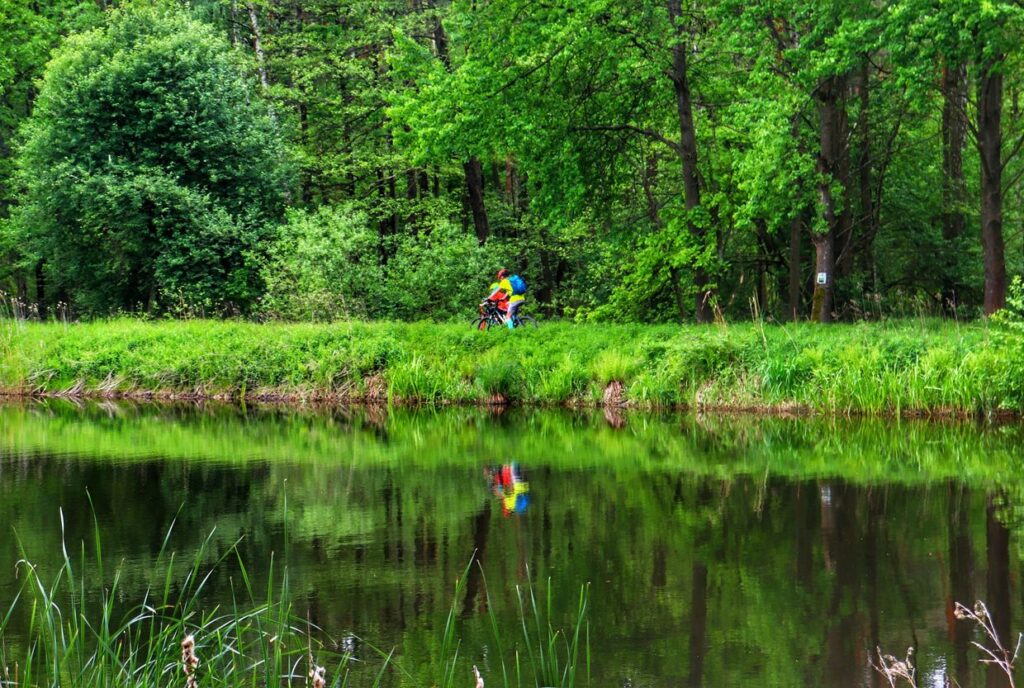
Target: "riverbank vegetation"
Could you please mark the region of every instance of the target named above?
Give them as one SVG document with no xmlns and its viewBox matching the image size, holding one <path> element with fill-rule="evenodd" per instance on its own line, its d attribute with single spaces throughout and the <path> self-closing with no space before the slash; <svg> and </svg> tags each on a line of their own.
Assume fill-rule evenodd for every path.
<svg viewBox="0 0 1024 688">
<path fill-rule="evenodd" d="M 479 297 L 501 265 L 526 276 L 531 302 L 543 315 L 619 322 L 672 322 L 747 317 L 752 310 L 782 320 L 858 320 L 918 309 L 968 319 L 1003 307 L 1009 276 L 1022 272 L 1021 194 L 1024 177 L 1024 112 L 1017 105 L 1024 52 L 1021 8 L 1011 1 L 765 2 L 646 0 L 637 4 L 374 0 L 370 2 L 110 2 L 0 2 L 0 114 L 0 285 L 26 317 L 104 317 L 123 311 L 167 315 L 246 315 L 287 320 L 444 319 Z"/>
<path fill-rule="evenodd" d="M 1018 412 L 1024 409 L 1024 360 L 1020 335 L 1012 328 L 938 320 L 854 325 L 823 329 L 810 324 L 771 326 L 748 324 L 705 327 L 547 324 L 537 329 L 476 331 L 467 324 L 414 323 L 262 324 L 215 321 L 144 321 L 126 319 L 72 324 L 6 321 L 0 353 L 0 384 L 7 395 L 119 396 L 256 400 L 485 404 L 598 405 L 650 408 L 681 407 L 881 414 Z"/>
<path fill-rule="evenodd" d="M 193 550 L 191 559 L 180 561 L 168 546 L 173 534 L 168 530 L 152 562 L 149 585 L 138 600 L 126 599 L 120 568 L 104 568 L 102 528 L 95 522 L 91 542 L 61 544 L 62 559 L 55 571 L 38 568 L 23 547 L 17 567 L 22 581 L 19 591 L 0 615 L 0 673 L 6 686 L 71 685 L 87 688 L 183 686 L 302 685 L 316 688 L 383 685 L 455 687 L 470 684 L 481 676 L 473 662 L 482 659 L 462 653 L 459 615 L 470 568 L 479 564 L 472 560 L 451 587 L 452 605 L 425 658 L 417 656 L 417 667 L 402 667 L 402 648 L 380 648 L 349 630 L 319 628 L 297 607 L 286 565 L 270 562 L 266 581 L 252 580 L 237 541 L 211 558 L 213 532 Z M 503 631 L 491 612 L 491 652 L 484 667 L 490 685 L 505 688 L 539 685 L 574 688 L 589 668 L 588 590 L 585 584 L 565 609 L 556 610 L 550 587 L 529 580 L 518 589 L 519 627 Z M 231 604 L 211 604 L 206 587 L 226 573 L 230 580 Z"/>
</svg>

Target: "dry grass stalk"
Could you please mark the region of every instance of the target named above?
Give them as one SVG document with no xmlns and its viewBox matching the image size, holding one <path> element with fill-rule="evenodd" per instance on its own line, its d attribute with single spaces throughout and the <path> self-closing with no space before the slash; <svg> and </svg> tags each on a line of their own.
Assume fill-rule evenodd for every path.
<svg viewBox="0 0 1024 688">
<path fill-rule="evenodd" d="M 914 647 L 908 647 L 905 659 L 900 660 L 892 655 L 884 654 L 880 648 L 876 647 L 878 662 L 870 661 L 871 666 L 886 679 L 890 688 L 895 688 L 901 680 L 906 682 L 912 688 L 917 688 L 916 677 L 916 669 L 913 663 Z"/>
<path fill-rule="evenodd" d="M 199 660 L 195 653 L 195 640 L 193 635 L 190 634 L 185 636 L 181 644 L 182 650 L 182 660 L 183 670 L 186 676 L 186 681 L 185 688 L 197 688 L 198 684 L 195 674 L 197 668 L 199 664 Z"/>
<path fill-rule="evenodd" d="M 957 601 L 954 612 L 957 619 L 973 621 L 985 634 L 991 643 L 992 648 L 975 641 L 971 643 L 985 655 L 980 662 L 997 666 L 1006 674 L 1010 688 L 1015 688 L 1015 683 L 1013 675 L 1014 666 L 1019 654 L 1024 634 L 1018 634 L 1016 645 L 1012 653 L 1004 646 L 996 631 L 993 620 L 985 604 L 977 600 L 972 611 Z"/>
<path fill-rule="evenodd" d="M 475 688 L 484 688 L 484 681 L 476 665 L 473 665 L 472 669 L 476 680 Z"/>
</svg>

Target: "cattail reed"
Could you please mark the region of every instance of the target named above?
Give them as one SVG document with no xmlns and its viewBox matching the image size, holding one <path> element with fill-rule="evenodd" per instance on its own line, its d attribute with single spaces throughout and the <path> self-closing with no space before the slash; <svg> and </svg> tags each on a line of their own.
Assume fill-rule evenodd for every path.
<svg viewBox="0 0 1024 688">
<path fill-rule="evenodd" d="M 326 688 L 325 669 L 324 667 L 318 666 L 310 662 L 310 668 L 309 677 L 311 681 L 312 688 Z"/>
<path fill-rule="evenodd" d="M 183 640 L 181 645 L 182 649 L 182 660 L 183 670 L 186 676 L 186 681 L 185 688 L 197 688 L 198 684 L 195 674 L 197 668 L 199 664 L 199 660 L 195 653 L 195 640 L 193 635 L 187 634 Z"/>
</svg>

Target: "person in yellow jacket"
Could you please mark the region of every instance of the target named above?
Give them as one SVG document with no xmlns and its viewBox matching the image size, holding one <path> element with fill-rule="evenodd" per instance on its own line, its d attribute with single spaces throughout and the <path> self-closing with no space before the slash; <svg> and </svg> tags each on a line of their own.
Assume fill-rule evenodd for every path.
<svg viewBox="0 0 1024 688">
<path fill-rule="evenodd" d="M 517 312 L 525 301 L 525 297 L 522 293 L 516 294 L 510 281 L 510 274 L 509 270 L 502 268 L 497 274 L 497 282 L 493 284 L 491 293 L 486 299 L 499 302 L 503 300 L 507 300 L 508 306 L 505 316 L 505 323 L 509 329 L 514 329 L 514 319 Z"/>
</svg>

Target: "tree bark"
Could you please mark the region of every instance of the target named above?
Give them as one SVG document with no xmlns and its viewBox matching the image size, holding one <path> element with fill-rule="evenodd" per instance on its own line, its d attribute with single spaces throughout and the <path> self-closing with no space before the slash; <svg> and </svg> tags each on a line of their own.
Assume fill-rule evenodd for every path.
<svg viewBox="0 0 1024 688">
<path fill-rule="evenodd" d="M 943 68 L 941 84 L 943 96 L 942 129 L 943 165 L 943 201 L 942 234 L 945 245 L 945 256 L 942 286 L 943 307 L 949 312 L 955 313 L 959 288 L 956 272 L 958 260 L 958 243 L 967 228 L 964 207 L 966 199 L 966 186 L 963 169 L 963 151 L 966 143 L 967 125 L 966 115 L 967 99 L 966 68 L 964 64 L 947 65 Z"/>
<path fill-rule="evenodd" d="M 682 15 L 681 0 L 667 0 L 669 17 L 674 27 L 676 42 L 672 49 L 672 66 L 669 74 L 675 91 L 677 115 L 680 133 L 679 156 L 681 160 L 685 207 L 689 214 L 700 205 L 700 193 L 697 163 L 697 146 L 692 107 L 692 97 L 688 80 L 686 31 L 681 19 Z M 712 320 L 711 300 L 715 294 L 708 284 L 707 268 L 699 258 L 694 267 L 694 278 L 696 287 L 695 310 L 697 323 L 706 323 Z M 699 247 L 703 248 L 706 241 L 706 229 L 690 218 L 689 231 Z"/>
<path fill-rule="evenodd" d="M 483 197 L 483 186 L 482 167 L 478 158 L 472 156 L 464 165 L 465 176 L 467 185 L 468 199 L 477 238 L 480 245 L 485 244 L 489 236 L 489 225 Z"/>
<path fill-rule="evenodd" d="M 818 94 L 820 109 L 820 119 L 819 192 L 827 228 L 825 232 L 816 232 L 812 234 L 816 257 L 811 319 L 826 324 L 833 321 L 835 270 L 835 247 L 836 237 L 848 237 L 848 211 L 840 209 L 832 191 L 834 184 L 844 188 L 843 159 L 848 157 L 844 143 L 845 115 L 841 100 L 841 93 L 844 85 L 842 76 L 831 76 L 823 79 L 819 85 Z"/>
<path fill-rule="evenodd" d="M 984 270 L 984 313 L 989 316 L 1005 305 L 1006 288 L 1007 284 L 1002 225 L 1002 158 L 1001 154 L 1002 134 L 1001 122 L 1003 87 L 1003 76 L 993 68 L 1001 61 L 997 59 L 982 66 L 978 75 L 978 140 L 981 156 L 981 236 Z"/>
</svg>

